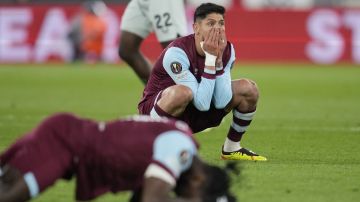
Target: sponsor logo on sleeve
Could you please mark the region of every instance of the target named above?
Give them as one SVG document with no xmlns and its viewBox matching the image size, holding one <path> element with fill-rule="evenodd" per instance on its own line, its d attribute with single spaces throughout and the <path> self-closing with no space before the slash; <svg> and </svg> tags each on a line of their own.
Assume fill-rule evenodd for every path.
<svg viewBox="0 0 360 202">
<path fill-rule="evenodd" d="M 190 160 L 190 153 L 187 151 L 185 150 L 181 152 L 180 155 L 180 161 L 181 165 L 186 165 Z"/>
<path fill-rule="evenodd" d="M 182 69 L 182 67 L 181 63 L 177 62 L 172 62 L 170 66 L 171 66 L 171 69 L 174 74 L 178 74 L 181 73 Z"/>
</svg>

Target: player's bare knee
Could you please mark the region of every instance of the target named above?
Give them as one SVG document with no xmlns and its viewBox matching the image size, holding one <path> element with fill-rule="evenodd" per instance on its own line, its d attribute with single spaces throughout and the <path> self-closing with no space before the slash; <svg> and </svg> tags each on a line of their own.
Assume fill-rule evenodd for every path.
<svg viewBox="0 0 360 202">
<path fill-rule="evenodd" d="M 177 103 L 176 105 L 181 105 L 185 104 L 187 105 L 193 98 L 193 94 L 190 88 L 187 87 L 183 85 L 175 85 L 164 91 L 163 96 L 167 96 L 170 100 L 171 99 L 174 104 Z"/>
<path fill-rule="evenodd" d="M 256 84 L 254 81 L 247 79 L 239 79 L 232 82 L 233 92 L 234 96 L 237 96 L 245 98 L 247 101 L 251 102 L 256 103 L 259 97 L 259 92 Z"/>
<path fill-rule="evenodd" d="M 250 80 L 247 80 L 249 84 L 248 87 L 249 92 L 248 95 L 249 93 L 249 98 L 255 102 L 257 102 L 257 101 L 259 98 L 259 91 L 257 85 L 254 81 Z"/>
<path fill-rule="evenodd" d="M 180 103 L 188 103 L 193 99 L 193 95 L 191 89 L 183 85 L 176 85 L 173 91 L 172 90 L 172 95 L 171 95 L 174 101 L 176 101 Z"/>
<path fill-rule="evenodd" d="M 181 95 L 180 94 L 179 99 L 181 96 L 182 102 L 184 102 L 189 103 L 193 98 L 193 94 L 191 89 L 188 87 L 183 85 L 179 85 L 179 87 L 178 85 L 179 91 Z"/>
</svg>

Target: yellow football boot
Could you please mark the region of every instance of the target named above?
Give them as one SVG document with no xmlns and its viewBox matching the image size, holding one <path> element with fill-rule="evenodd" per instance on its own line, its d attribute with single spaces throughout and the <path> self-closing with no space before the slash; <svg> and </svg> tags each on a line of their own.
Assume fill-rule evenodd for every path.
<svg viewBox="0 0 360 202">
<path fill-rule="evenodd" d="M 236 151 L 230 152 L 226 152 L 222 150 L 221 159 L 226 160 L 242 160 L 259 161 L 267 161 L 267 158 L 259 155 L 250 150 L 249 150 L 245 148 L 242 148 Z"/>
</svg>

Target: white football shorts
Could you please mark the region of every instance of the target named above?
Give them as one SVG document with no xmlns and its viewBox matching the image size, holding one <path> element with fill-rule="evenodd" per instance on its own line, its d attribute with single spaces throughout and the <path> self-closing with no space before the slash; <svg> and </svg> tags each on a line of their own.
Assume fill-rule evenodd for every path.
<svg viewBox="0 0 360 202">
<path fill-rule="evenodd" d="M 171 41 L 175 39 L 179 36 L 184 36 L 188 34 L 184 0 L 131 0 L 127 6 L 122 17 L 120 29 L 123 31 L 127 31 L 135 34 L 145 39 L 151 32 L 155 32 L 157 38 L 159 42 Z"/>
</svg>

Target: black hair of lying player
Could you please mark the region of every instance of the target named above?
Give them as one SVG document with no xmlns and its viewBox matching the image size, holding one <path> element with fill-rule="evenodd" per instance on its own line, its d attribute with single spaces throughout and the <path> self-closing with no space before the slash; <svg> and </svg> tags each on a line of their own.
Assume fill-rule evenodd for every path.
<svg viewBox="0 0 360 202">
<path fill-rule="evenodd" d="M 232 202 L 236 202 L 236 199 L 229 191 L 231 181 L 228 173 L 233 173 L 239 176 L 239 168 L 235 162 L 227 163 L 225 169 L 223 169 L 217 166 L 209 165 L 204 165 L 204 171 L 207 177 L 205 184 L 206 184 L 203 191 L 203 202 L 214 202 L 221 201 L 218 199 L 222 198 L 227 199 L 223 201 Z M 190 173 L 185 171 L 180 177 L 175 188 L 175 193 L 178 195 L 182 195 L 182 188 L 187 186 Z"/>
<path fill-rule="evenodd" d="M 230 173 L 234 173 L 236 175 L 240 174 L 238 163 L 234 162 L 230 162 L 226 164 L 225 169 L 221 168 L 217 166 L 203 164 L 205 174 L 207 178 L 205 183 L 206 185 L 203 190 L 202 202 L 217 202 L 221 198 L 228 202 L 236 202 L 236 199 L 229 191 L 231 181 L 229 175 Z M 174 190 L 177 196 L 182 196 L 183 190 L 189 185 L 189 180 L 192 176 L 191 170 L 187 170 L 189 171 L 183 172 L 177 181 L 177 184 Z M 130 200 L 130 202 L 140 202 L 142 194 L 142 189 L 134 190 Z"/>
</svg>

